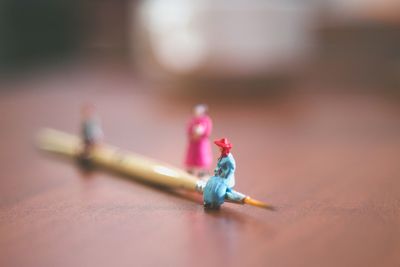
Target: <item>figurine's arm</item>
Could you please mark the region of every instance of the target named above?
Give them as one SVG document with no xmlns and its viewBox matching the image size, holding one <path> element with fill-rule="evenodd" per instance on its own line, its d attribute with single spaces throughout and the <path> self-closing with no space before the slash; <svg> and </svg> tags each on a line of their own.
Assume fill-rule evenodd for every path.
<svg viewBox="0 0 400 267">
<path fill-rule="evenodd" d="M 206 119 L 206 124 L 205 122 L 206 127 L 205 131 L 203 135 L 205 137 L 209 137 L 211 135 L 212 129 L 212 120 L 209 118 Z"/>
<path fill-rule="evenodd" d="M 201 137 L 205 134 L 206 130 L 205 126 L 201 123 L 200 123 L 194 126 L 193 136 L 194 135 L 196 137 Z"/>
<path fill-rule="evenodd" d="M 187 129 L 187 134 L 190 140 L 197 140 L 198 138 L 198 136 L 196 132 L 197 125 L 192 121 L 191 120 L 188 124 Z"/>
<path fill-rule="evenodd" d="M 195 137 L 200 138 L 202 138 L 209 137 L 211 133 L 212 129 L 212 120 L 207 117 L 194 126 L 194 133 Z"/>
<path fill-rule="evenodd" d="M 229 161 L 225 163 L 224 169 L 226 170 L 225 173 L 225 177 L 226 179 L 230 179 L 233 176 L 234 172 L 234 166 L 231 161 Z"/>
<path fill-rule="evenodd" d="M 95 132 L 95 136 L 96 142 L 102 142 L 104 138 L 104 134 L 102 128 L 100 124 L 100 121 L 98 125 L 96 125 L 96 129 L 94 130 Z"/>
<path fill-rule="evenodd" d="M 220 169 L 218 163 L 216 167 L 214 170 L 214 174 L 215 176 L 219 176 L 219 171 Z"/>
<path fill-rule="evenodd" d="M 234 187 L 235 183 L 234 173 L 235 169 L 235 162 L 231 160 L 227 160 L 227 161 L 224 165 L 225 173 L 224 177 L 226 180 L 227 185 L 231 188 Z"/>
</svg>

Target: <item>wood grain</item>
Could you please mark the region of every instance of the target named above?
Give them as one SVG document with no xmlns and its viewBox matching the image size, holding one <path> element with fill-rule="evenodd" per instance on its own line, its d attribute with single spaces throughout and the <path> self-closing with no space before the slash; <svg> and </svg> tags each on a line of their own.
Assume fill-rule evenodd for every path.
<svg viewBox="0 0 400 267">
<path fill-rule="evenodd" d="M 185 145 L 185 124 L 190 114 L 191 106 L 197 102 L 195 97 L 181 97 L 170 91 L 155 90 L 158 86 L 141 84 L 129 75 L 117 72 L 77 70 L 66 73 L 34 77 L 18 82 L 2 83 L 0 94 L 0 266 L 276 266 L 398 266 L 400 262 L 400 164 L 400 110 L 397 102 L 383 96 L 370 94 L 289 93 L 277 98 L 218 101 L 202 96 L 200 100 L 208 102 L 215 127 L 212 138 L 229 137 L 234 145 L 233 152 L 237 162 L 237 189 L 278 206 L 279 212 L 270 212 L 254 208 L 227 204 L 218 212 L 204 212 L 199 195 L 181 192 L 167 192 L 99 171 L 85 175 L 72 163 L 40 153 L 33 147 L 33 137 L 39 128 L 47 126 L 74 133 L 78 133 L 79 109 L 82 102 L 89 100 L 97 106 L 102 119 L 107 142 L 182 167 Z"/>
</svg>

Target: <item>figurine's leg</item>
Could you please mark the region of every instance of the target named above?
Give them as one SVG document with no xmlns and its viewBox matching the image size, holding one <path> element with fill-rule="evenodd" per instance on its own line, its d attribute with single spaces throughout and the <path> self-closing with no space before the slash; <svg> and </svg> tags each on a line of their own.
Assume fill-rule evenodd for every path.
<svg viewBox="0 0 400 267">
<path fill-rule="evenodd" d="M 212 176 L 208 181 L 204 189 L 203 195 L 204 203 L 204 207 L 207 208 L 218 209 L 224 202 L 225 195 L 226 193 L 227 187 L 219 177 Z"/>
<path fill-rule="evenodd" d="M 89 141 L 85 140 L 83 149 L 78 159 L 79 159 L 79 162 L 84 169 L 90 169 L 93 167 L 92 164 L 90 157 L 91 157 L 91 152 L 93 149 L 94 143 L 93 143 Z"/>
<path fill-rule="evenodd" d="M 239 202 L 243 201 L 243 200 L 246 196 L 238 192 L 233 190 L 232 188 L 228 188 L 227 192 L 226 193 L 227 198 L 231 200 Z"/>
<path fill-rule="evenodd" d="M 220 209 L 220 206 L 222 205 L 219 205 L 211 203 L 204 203 L 204 208 L 208 210 L 216 210 Z"/>
<path fill-rule="evenodd" d="M 208 209 L 211 208 L 212 204 L 211 206 L 211 203 L 208 203 L 204 202 L 203 204 L 204 208 Z"/>
</svg>

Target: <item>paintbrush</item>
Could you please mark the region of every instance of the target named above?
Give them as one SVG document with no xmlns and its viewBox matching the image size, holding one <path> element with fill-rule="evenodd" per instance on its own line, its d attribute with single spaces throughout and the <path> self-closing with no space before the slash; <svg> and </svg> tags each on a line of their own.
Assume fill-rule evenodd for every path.
<svg viewBox="0 0 400 267">
<path fill-rule="evenodd" d="M 138 180 L 148 183 L 169 188 L 184 189 L 202 193 L 207 181 L 199 179 L 183 170 L 155 160 L 105 144 L 98 144 L 91 149 L 90 156 L 90 162 L 96 165 L 121 173 Z M 72 158 L 79 158 L 82 153 L 82 149 L 83 145 L 81 139 L 74 135 L 52 129 L 42 129 L 37 136 L 37 145 L 41 150 L 66 156 Z M 275 210 L 273 206 L 257 200 L 234 190 L 232 190 L 225 195 L 225 201 L 238 204 L 246 204 L 271 210 Z"/>
</svg>

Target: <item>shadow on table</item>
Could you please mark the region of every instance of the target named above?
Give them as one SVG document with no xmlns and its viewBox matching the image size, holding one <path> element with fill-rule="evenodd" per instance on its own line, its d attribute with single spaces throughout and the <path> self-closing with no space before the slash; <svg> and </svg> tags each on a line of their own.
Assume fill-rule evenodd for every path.
<svg viewBox="0 0 400 267">
<path fill-rule="evenodd" d="M 163 194 L 194 203 L 197 205 L 202 206 L 203 201 L 201 195 L 197 193 L 178 189 L 173 189 L 150 183 L 125 174 L 114 171 L 101 167 L 82 168 L 82 166 L 75 160 L 59 155 L 52 155 L 45 153 L 47 156 L 64 160 L 74 164 L 82 179 L 93 179 L 99 171 L 108 173 L 115 177 L 133 182 L 138 185 L 146 187 L 150 189 L 155 190 Z M 240 206 L 235 204 L 226 203 L 224 206 L 217 210 L 204 209 L 204 212 L 200 213 L 196 213 L 196 217 L 200 216 L 203 218 L 211 217 L 220 225 L 231 228 L 244 227 L 250 226 L 271 232 L 269 227 L 264 221 L 254 217 L 246 211 L 240 212 L 229 206 L 231 205 Z M 243 207 L 243 209 L 256 209 L 252 207 Z M 264 213 L 269 211 L 260 211 Z"/>
</svg>

